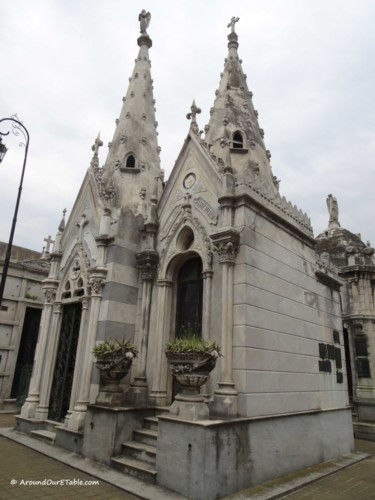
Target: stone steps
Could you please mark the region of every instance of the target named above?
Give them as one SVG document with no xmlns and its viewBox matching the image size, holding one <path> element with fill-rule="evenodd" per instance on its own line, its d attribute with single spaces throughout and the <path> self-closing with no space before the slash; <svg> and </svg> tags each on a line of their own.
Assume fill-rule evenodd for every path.
<svg viewBox="0 0 375 500">
<path fill-rule="evenodd" d="M 47 430 L 33 430 L 32 432 L 31 430 L 31 435 L 35 438 L 39 440 L 53 445 L 56 437 L 56 432 L 54 432 Z"/>
<path fill-rule="evenodd" d="M 156 457 L 158 430 L 158 416 L 152 416 L 150 417 L 145 417 L 143 421 L 143 427 L 133 431 L 133 439 L 122 444 L 122 454 L 111 458 L 111 463 L 114 468 L 139 479 L 155 484 L 157 475 L 156 468 Z M 165 413 L 165 410 L 158 413 L 160 414 Z"/>
<path fill-rule="evenodd" d="M 123 455 L 134 459 L 143 461 L 155 467 L 156 461 L 156 446 L 148 445 L 140 442 L 134 441 L 130 441 L 122 444 Z"/>
<path fill-rule="evenodd" d="M 137 441 L 146 445 L 155 446 L 156 448 L 157 438 L 158 432 L 157 431 L 145 428 L 141 428 L 143 429 L 135 430 L 133 432 L 133 437 L 134 441 Z"/>
<path fill-rule="evenodd" d="M 117 457 L 111 457 L 111 463 L 114 468 L 129 475 L 148 482 L 154 484 L 156 483 L 156 477 L 157 473 L 153 466 L 143 461 L 128 457 L 124 456 Z"/>
</svg>

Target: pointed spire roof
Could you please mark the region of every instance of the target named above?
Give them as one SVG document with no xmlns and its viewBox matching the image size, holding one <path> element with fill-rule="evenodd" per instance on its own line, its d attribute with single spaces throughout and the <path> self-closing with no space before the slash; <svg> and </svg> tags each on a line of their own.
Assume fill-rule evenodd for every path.
<svg viewBox="0 0 375 500">
<path fill-rule="evenodd" d="M 151 15 L 143 10 L 139 16 L 141 34 L 137 40 L 139 50 L 126 95 L 123 99 L 123 106 L 119 117 L 116 121 L 116 129 L 112 140 L 105 165 L 105 176 L 112 174 L 116 170 L 126 168 L 127 164 L 127 159 L 130 155 L 134 157 L 136 169 L 153 171 L 157 176 L 160 171 L 160 160 L 159 156 L 160 150 L 157 139 L 157 123 L 155 119 L 155 101 L 153 95 L 153 81 L 151 77 L 151 62 L 149 58 L 149 50 L 153 43 L 146 30 L 149 24 Z"/>
<path fill-rule="evenodd" d="M 235 25 L 240 19 L 233 16 L 228 26 L 232 29 L 228 36 L 228 54 L 224 66 L 214 104 L 210 111 L 210 122 L 205 128 L 205 141 L 210 147 L 211 151 L 221 158 L 228 158 L 231 151 L 232 166 L 237 170 L 244 167 L 245 161 L 244 154 L 246 158 L 246 163 L 251 162 L 252 170 L 263 177 L 263 181 L 270 185 L 272 190 L 276 189 L 269 160 L 271 155 L 266 149 L 263 139 L 264 132 L 259 125 L 257 112 L 254 108 L 252 100 L 252 92 L 248 89 L 246 73 L 244 74 L 238 52 L 238 36 L 235 30 Z M 241 161 L 235 160 L 233 153 L 243 152 Z"/>
</svg>

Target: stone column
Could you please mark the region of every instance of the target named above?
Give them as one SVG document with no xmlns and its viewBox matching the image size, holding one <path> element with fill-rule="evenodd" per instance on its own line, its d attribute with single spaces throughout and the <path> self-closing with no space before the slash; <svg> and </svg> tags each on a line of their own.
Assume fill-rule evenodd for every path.
<svg viewBox="0 0 375 500">
<path fill-rule="evenodd" d="M 203 291 L 203 300 L 202 323 L 202 331 L 204 339 L 210 339 L 210 329 L 211 307 L 212 281 L 212 277 L 213 273 L 212 271 L 207 271 L 203 273 L 204 286 Z"/>
<path fill-rule="evenodd" d="M 82 297 L 81 300 L 82 308 L 78 341 L 76 355 L 76 360 L 81 360 L 85 354 L 84 352 L 85 348 L 85 343 L 87 332 L 88 311 L 89 307 L 90 301 L 89 297 Z M 73 378 L 69 410 L 67 415 L 65 418 L 65 423 L 67 424 L 77 402 L 78 396 L 79 384 L 81 377 L 81 373 L 82 365 L 79 361 L 75 363 Z"/>
<path fill-rule="evenodd" d="M 97 328 L 103 287 L 105 282 L 105 277 L 107 272 L 107 268 L 93 268 L 90 274 L 89 281 L 91 288 L 91 297 L 87 323 L 87 333 L 81 359 L 76 359 L 76 364 L 82 362 L 81 375 L 80 373 L 79 387 L 77 388 L 78 400 L 68 421 L 68 428 L 75 431 L 79 431 L 83 429 L 87 406 L 90 401 L 90 391 L 92 370 L 94 357 L 92 352 L 95 346 Z"/>
<path fill-rule="evenodd" d="M 136 374 L 126 397 L 130 401 L 137 403 L 144 404 L 147 402 L 148 394 L 148 385 L 146 371 L 148 352 L 148 346 L 150 326 L 150 319 L 153 282 L 154 281 L 158 258 L 157 251 L 146 250 L 136 256 L 139 268 L 141 272 L 142 284 L 142 291 L 141 314 L 139 341 L 139 350 L 138 361 L 136 369 Z"/>
<path fill-rule="evenodd" d="M 157 406 L 164 406 L 167 402 L 167 363 L 164 348 L 169 336 L 171 325 L 171 295 L 173 283 L 167 280 L 158 280 L 157 316 L 155 328 L 154 361 L 154 368 L 152 390 L 150 394 L 150 400 Z"/>
<path fill-rule="evenodd" d="M 56 293 L 58 283 L 57 280 L 49 279 L 44 280 L 43 290 L 45 297 L 44 307 L 42 315 L 38 340 L 36 349 L 35 358 L 28 396 L 21 410 L 21 417 L 26 418 L 35 418 L 36 409 L 39 405 L 40 399 L 39 400 L 43 369 L 46 359 L 46 352 L 48 336 L 50 329 L 51 320 L 53 311 L 53 303 Z"/>
<path fill-rule="evenodd" d="M 237 415 L 237 393 L 233 379 L 233 270 L 240 236 L 238 232 L 232 229 L 228 229 L 211 236 L 214 243 L 214 248 L 218 252 L 222 269 L 222 300 L 221 309 L 222 327 L 221 344 L 223 357 L 221 361 L 221 377 L 219 383 L 219 388 L 215 391 L 214 398 L 211 409 L 213 414 L 222 416 L 233 417 Z"/>
<path fill-rule="evenodd" d="M 49 403 L 50 391 L 53 378 L 53 372 L 55 363 L 57 346 L 61 326 L 62 310 L 61 302 L 55 302 L 53 306 L 53 313 L 51 326 L 47 340 L 46 339 L 47 344 L 42 377 L 43 381 L 40 392 L 40 401 L 35 413 L 35 418 L 39 420 L 44 420 L 48 418 Z"/>
</svg>

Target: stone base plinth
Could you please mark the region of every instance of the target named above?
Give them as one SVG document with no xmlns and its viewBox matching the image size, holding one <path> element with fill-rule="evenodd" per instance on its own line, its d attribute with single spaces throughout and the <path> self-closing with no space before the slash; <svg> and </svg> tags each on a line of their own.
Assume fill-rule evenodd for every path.
<svg viewBox="0 0 375 500">
<path fill-rule="evenodd" d="M 209 406 L 210 410 L 210 414 L 214 417 L 230 418 L 234 418 L 238 416 L 238 407 L 237 403 L 238 397 L 237 392 L 233 391 L 233 393 L 221 393 L 215 392 L 213 401 L 210 402 Z"/>
<path fill-rule="evenodd" d="M 82 452 L 85 457 L 110 465 L 110 457 L 121 454 L 121 446 L 123 442 L 128 441 L 132 439 L 133 430 L 142 428 L 144 418 L 155 414 L 155 409 L 141 407 L 137 408 L 119 407 L 113 407 L 94 405 L 89 405 L 87 409 L 85 421 L 83 447 Z"/>
<path fill-rule="evenodd" d="M 147 385 L 140 386 L 136 385 L 131 385 L 125 395 L 125 404 L 129 403 L 135 406 L 148 406 L 148 401 L 149 401 L 148 397 L 149 393 Z"/>
<path fill-rule="evenodd" d="M 336 410 L 307 412 L 266 417 L 223 419 L 199 421 L 190 421 L 170 416 L 159 416 L 159 424 L 156 466 L 158 484 L 173 490 L 193 500 L 214 500 L 251 486 L 255 486 L 271 479 L 291 473 L 318 463 L 332 459 L 351 452 L 354 446 L 350 408 Z"/>
<path fill-rule="evenodd" d="M 177 418 L 187 420 L 197 421 L 198 420 L 205 420 L 209 419 L 209 409 L 207 404 L 203 400 L 197 401 L 191 401 L 180 399 L 179 400 L 177 395 L 175 400 L 172 404 L 169 409 L 170 414 Z"/>
<path fill-rule="evenodd" d="M 105 390 L 105 388 L 100 388 L 99 393 L 96 400 L 96 405 L 103 405 L 113 407 L 120 407 L 124 405 L 124 394 L 122 390 L 112 391 L 114 390 Z"/>
</svg>

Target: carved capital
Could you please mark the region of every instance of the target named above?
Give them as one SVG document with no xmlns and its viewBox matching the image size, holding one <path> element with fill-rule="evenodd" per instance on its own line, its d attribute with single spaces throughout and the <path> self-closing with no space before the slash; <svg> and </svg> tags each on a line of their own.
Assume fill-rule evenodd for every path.
<svg viewBox="0 0 375 500">
<path fill-rule="evenodd" d="M 143 281 L 154 281 L 158 262 L 158 252 L 150 250 L 146 250 L 136 255 L 137 265 L 141 272 L 141 276 Z"/>
<path fill-rule="evenodd" d="M 214 246 L 215 251 L 219 254 L 220 259 L 220 263 L 225 263 L 234 264 L 238 249 L 239 245 L 240 236 L 238 232 L 229 228 L 228 230 L 217 233 L 211 236 Z"/>
<path fill-rule="evenodd" d="M 56 290 L 55 288 L 45 287 L 44 286 L 43 291 L 45 298 L 45 304 L 52 304 L 56 296 Z"/>
<path fill-rule="evenodd" d="M 53 305 L 53 313 L 56 314 L 62 314 L 62 304 L 59 302 L 58 302 Z"/>
<path fill-rule="evenodd" d="M 87 309 L 88 309 L 89 305 L 89 297 L 83 296 L 85 297 L 81 297 L 80 301 L 82 305 L 82 310 Z"/>
<path fill-rule="evenodd" d="M 91 289 L 91 295 L 94 296 L 101 296 L 102 294 L 102 290 L 104 286 L 105 282 L 105 279 L 101 277 L 91 277 L 89 281 Z"/>
<path fill-rule="evenodd" d="M 99 296 L 99 298 L 102 294 L 102 290 L 105 284 L 105 280 L 107 272 L 106 268 L 97 267 L 97 268 L 92 269 L 89 276 L 89 283 L 91 290 L 91 296 Z"/>
</svg>

